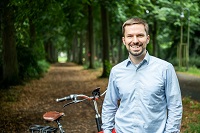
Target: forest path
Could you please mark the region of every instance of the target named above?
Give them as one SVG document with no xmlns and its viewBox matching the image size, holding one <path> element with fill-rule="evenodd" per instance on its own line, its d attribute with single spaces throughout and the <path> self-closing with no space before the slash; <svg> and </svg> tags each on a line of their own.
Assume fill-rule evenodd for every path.
<svg viewBox="0 0 200 133">
<path fill-rule="evenodd" d="M 101 75 L 101 71 L 91 70 L 87 70 L 82 67 L 72 63 L 58 63 L 51 66 L 48 72 L 44 76 L 44 77 L 38 80 L 34 80 L 30 82 L 23 86 L 19 86 L 13 87 L 13 90 L 18 90 L 16 91 L 20 95 L 19 99 L 15 102 L 8 103 L 10 99 L 0 103 L 2 107 L 0 113 L 0 129 L 1 133 L 28 133 L 29 126 L 35 124 L 57 126 L 52 123 L 46 123 L 42 118 L 43 114 L 48 111 L 58 111 L 66 113 L 61 122 L 67 133 L 96 133 L 97 129 L 95 123 L 95 114 L 93 109 L 91 105 L 93 104 L 92 101 L 70 105 L 63 109 L 63 105 L 67 102 L 56 103 L 56 99 L 72 94 L 85 94 L 91 96 L 92 92 L 95 88 L 100 87 L 100 91 L 104 92 L 106 89 L 108 79 L 104 78 L 99 78 Z M 99 99 L 98 104 L 100 108 L 104 99 Z M 10 95 L 15 95 L 14 93 Z"/>
</svg>

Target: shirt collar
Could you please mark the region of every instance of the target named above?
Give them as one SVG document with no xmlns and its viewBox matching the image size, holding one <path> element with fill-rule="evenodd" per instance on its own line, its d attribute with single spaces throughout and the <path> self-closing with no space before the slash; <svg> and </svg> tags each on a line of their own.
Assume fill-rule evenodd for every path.
<svg viewBox="0 0 200 133">
<path fill-rule="evenodd" d="M 147 50 L 146 53 L 146 54 L 142 62 L 140 63 L 147 62 L 147 66 L 148 65 L 150 60 L 150 56 Z M 126 65 L 126 67 L 130 65 L 131 64 L 131 60 L 130 57 L 128 57 Z"/>
</svg>

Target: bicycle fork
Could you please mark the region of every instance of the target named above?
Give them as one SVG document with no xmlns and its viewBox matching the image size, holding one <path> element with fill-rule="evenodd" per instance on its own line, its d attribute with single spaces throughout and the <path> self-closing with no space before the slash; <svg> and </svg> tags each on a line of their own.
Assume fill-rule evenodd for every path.
<svg viewBox="0 0 200 133">
<path fill-rule="evenodd" d="M 101 126 L 102 126 L 102 122 L 101 117 L 98 111 L 98 108 L 96 100 L 93 100 L 95 112 L 95 118 L 98 132 L 102 131 Z"/>
</svg>

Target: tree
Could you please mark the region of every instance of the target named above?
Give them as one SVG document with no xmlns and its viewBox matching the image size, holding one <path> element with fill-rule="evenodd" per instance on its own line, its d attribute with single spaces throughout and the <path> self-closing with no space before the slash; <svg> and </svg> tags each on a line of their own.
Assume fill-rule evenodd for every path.
<svg viewBox="0 0 200 133">
<path fill-rule="evenodd" d="M 3 14 L 3 34 L 2 38 L 3 46 L 3 83 L 11 85 L 14 84 L 18 83 L 19 79 L 19 76 L 17 56 L 16 46 L 15 33 L 14 20 L 15 22 L 14 15 L 14 10 L 12 5 L 10 5 L 10 1 L 8 0 L 4 0 Z"/>
<path fill-rule="evenodd" d="M 28 74 L 26 75 L 31 77 L 30 73 L 38 72 L 38 62 L 41 60 L 47 60 L 53 63 L 58 61 L 58 52 L 66 52 L 68 57 L 68 61 L 73 61 L 80 64 L 85 63 L 87 66 L 89 63 L 89 68 L 95 68 L 95 59 L 98 59 L 99 64 L 103 64 L 102 78 L 108 76 L 111 66 L 127 58 L 127 52 L 121 41 L 121 25 L 126 19 L 137 16 L 145 19 L 149 23 L 151 39 L 148 49 L 149 53 L 164 59 L 171 60 L 173 61 L 176 56 L 176 50 L 180 40 L 180 23 L 183 22 L 183 30 L 187 30 L 187 18 L 180 19 L 180 15 L 183 8 L 189 9 L 190 13 L 184 12 L 186 16 L 190 15 L 190 55 L 195 61 L 189 64 L 195 65 L 199 62 L 200 48 L 200 40 L 198 36 L 200 19 L 199 14 L 199 3 L 195 0 L 186 0 L 181 2 L 177 1 L 149 0 L 126 0 L 122 1 L 110 0 L 75 0 L 71 1 L 67 0 L 33 0 L 35 1 L 27 0 L 23 1 L 19 0 L 2 0 L 0 3 L 0 8 L 3 20 L 0 25 L 1 29 L 2 46 L 0 46 L 0 56 L 2 59 L 0 63 L 0 68 L 4 71 L 2 74 L 7 81 L 12 80 L 11 77 L 24 77 L 20 75 Z M 187 36 L 187 32 L 183 32 L 183 37 Z M 84 58 L 84 56 L 86 61 L 82 62 Z M 47 58 L 45 59 L 45 53 Z"/>
<path fill-rule="evenodd" d="M 105 6 L 106 5 L 101 4 L 101 14 L 102 30 L 102 41 L 103 39 L 102 43 L 103 47 L 102 53 L 103 53 L 102 59 L 103 63 L 102 61 L 103 65 L 103 71 L 101 77 L 108 77 L 109 75 L 110 69 L 110 65 L 109 50 L 110 43 L 109 32 L 109 25 L 108 12 Z"/>
<path fill-rule="evenodd" d="M 92 1 L 89 5 L 88 3 L 88 36 L 89 42 L 88 40 L 89 44 L 89 54 L 88 52 L 89 60 L 89 67 L 90 69 L 94 69 L 95 68 L 94 63 L 95 48 L 94 41 L 93 25 L 93 12 Z"/>
</svg>

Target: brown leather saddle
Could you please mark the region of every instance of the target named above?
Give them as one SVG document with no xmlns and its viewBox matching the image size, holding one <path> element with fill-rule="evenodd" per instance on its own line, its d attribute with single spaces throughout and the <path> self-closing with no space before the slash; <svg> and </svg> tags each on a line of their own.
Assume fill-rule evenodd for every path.
<svg viewBox="0 0 200 133">
<path fill-rule="evenodd" d="M 55 111 L 49 111 L 51 112 L 46 112 L 43 116 L 43 118 L 47 121 L 55 121 L 59 119 L 63 116 L 64 116 L 64 113 Z"/>
</svg>

